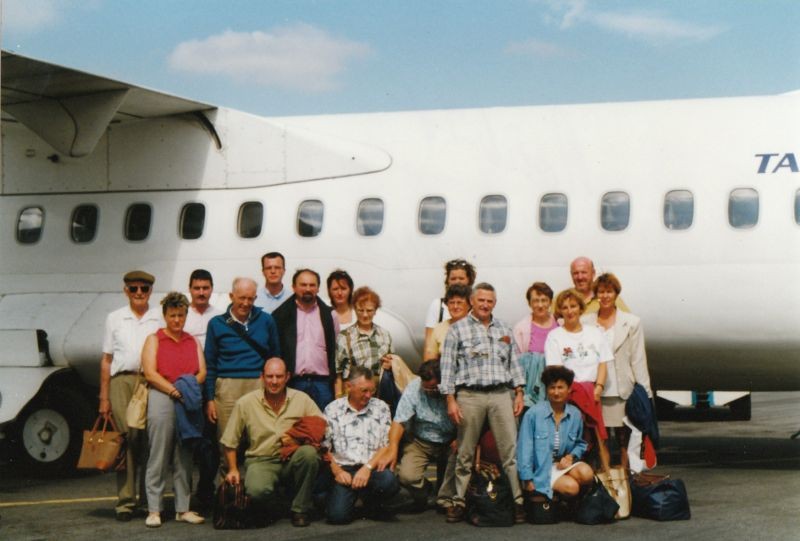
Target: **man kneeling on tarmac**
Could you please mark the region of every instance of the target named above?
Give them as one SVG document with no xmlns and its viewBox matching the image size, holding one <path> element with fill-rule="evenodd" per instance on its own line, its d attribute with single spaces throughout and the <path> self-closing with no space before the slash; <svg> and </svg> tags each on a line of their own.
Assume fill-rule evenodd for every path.
<svg viewBox="0 0 800 541">
<path fill-rule="evenodd" d="M 311 398 L 302 392 L 287 388 L 289 377 L 285 363 L 281 358 L 273 357 L 265 363 L 262 375 L 263 390 L 257 390 L 246 394 L 237 401 L 221 441 L 223 445 L 228 466 L 227 482 L 237 484 L 242 481 L 237 462 L 236 451 L 243 433 L 246 429 L 249 439 L 249 446 L 246 451 L 244 487 L 256 511 L 274 509 L 276 486 L 280 482 L 288 483 L 294 495 L 291 505 L 292 524 L 299 527 L 308 526 L 310 512 L 312 508 L 312 491 L 320 463 L 317 450 L 313 445 L 299 445 L 287 460 L 281 460 L 281 447 L 292 443 L 286 434 L 302 418 L 311 416 L 322 417 L 322 413 Z"/>
</svg>

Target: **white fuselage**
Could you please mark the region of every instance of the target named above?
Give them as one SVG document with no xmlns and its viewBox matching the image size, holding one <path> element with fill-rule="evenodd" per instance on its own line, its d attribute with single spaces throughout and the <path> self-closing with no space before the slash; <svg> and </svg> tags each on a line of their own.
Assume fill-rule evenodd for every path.
<svg viewBox="0 0 800 541">
<path fill-rule="evenodd" d="M 0 258 L 0 329 L 39 328 L 49 332 L 51 354 L 58 364 L 71 364 L 88 378 L 97 373 L 105 315 L 123 303 L 121 276 L 138 267 L 156 275 L 153 306 L 167 290 L 186 290 L 189 273 L 200 266 L 213 272 L 217 294 L 226 293 L 234 276 L 250 276 L 262 283 L 259 257 L 267 251 L 281 251 L 287 259 L 286 286 L 295 268 L 312 267 L 325 277 L 334 268 L 348 269 L 358 285 L 369 285 L 380 294 L 401 352 L 408 356 L 420 352 L 426 307 L 443 293 L 443 262 L 460 256 L 477 265 L 478 280 L 493 283 L 499 299 L 495 315 L 512 323 L 529 313 L 524 294 L 531 281 L 546 281 L 557 291 L 570 286 L 569 262 L 578 255 L 592 257 L 599 271 L 612 271 L 622 280 L 624 300 L 643 321 L 654 387 L 664 389 L 795 390 L 800 387 L 800 234 L 796 211 L 800 174 L 789 165 L 773 170 L 783 155 L 800 150 L 800 95 L 771 97 L 263 119 L 221 108 L 209 115 L 223 144 L 219 149 L 199 123 L 171 117 L 112 125 L 89 157 L 49 161 L 50 147 L 21 124 L 3 122 Z M 729 192 L 752 187 L 759 195 L 759 217 L 756 226 L 737 230 L 728 223 Z M 694 220 L 687 230 L 671 230 L 664 226 L 664 196 L 670 190 L 690 190 L 694 197 Z M 630 196 L 630 221 L 626 230 L 610 232 L 600 227 L 601 197 L 609 191 L 622 191 Z M 568 220 L 564 231 L 548 233 L 539 227 L 540 198 L 553 192 L 568 196 Z M 93 242 L 76 245 L 69 237 L 72 210 L 83 203 L 99 207 L 99 230 Z M 508 201 L 507 226 L 499 233 L 482 233 L 478 227 L 480 199 L 497 193 Z M 149 238 L 136 243 L 123 239 L 126 208 L 133 203 L 150 203 L 153 217 Z M 446 200 L 446 226 L 439 235 L 423 235 L 418 228 L 420 200 L 435 195 Z M 385 208 L 382 232 L 369 238 L 356 231 L 357 208 L 364 198 L 381 198 Z M 32 206 L 44 209 L 43 235 L 40 241 L 26 246 L 14 238 L 21 209 Z M 182 207 L 190 201 L 204 203 L 207 217 L 200 239 L 182 240 L 177 231 Z M 298 205 L 305 200 L 320 200 L 324 206 L 323 228 L 317 237 L 300 237 L 297 227 Z M 245 240 L 236 233 L 240 204 L 250 201 L 264 203 L 264 221 L 260 236 Z M 761 154 L 779 153 L 760 174 Z"/>
</svg>

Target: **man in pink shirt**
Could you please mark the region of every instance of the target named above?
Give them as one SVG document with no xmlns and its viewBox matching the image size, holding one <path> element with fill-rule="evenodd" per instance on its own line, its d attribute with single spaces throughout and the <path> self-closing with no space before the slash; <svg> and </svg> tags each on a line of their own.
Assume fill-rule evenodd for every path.
<svg viewBox="0 0 800 541">
<path fill-rule="evenodd" d="M 292 283 L 293 295 L 272 313 L 278 328 L 282 354 L 290 375 L 289 386 L 308 394 L 322 411 L 334 399 L 333 386 L 335 375 L 335 365 L 336 337 L 339 331 L 339 324 L 334 312 L 318 296 L 320 277 L 318 273 L 310 269 L 300 269 L 293 274 Z"/>
</svg>

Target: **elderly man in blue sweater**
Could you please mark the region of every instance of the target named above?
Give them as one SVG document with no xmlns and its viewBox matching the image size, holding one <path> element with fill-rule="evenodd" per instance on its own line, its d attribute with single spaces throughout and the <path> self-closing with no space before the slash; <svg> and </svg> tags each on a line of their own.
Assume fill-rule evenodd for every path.
<svg viewBox="0 0 800 541">
<path fill-rule="evenodd" d="M 216 423 L 218 439 L 223 434 L 236 401 L 247 393 L 261 388 L 260 378 L 266 359 L 280 356 L 279 338 L 276 325 L 271 315 L 254 306 L 257 285 L 254 280 L 242 277 L 234 279 L 230 296 L 231 302 L 225 313 L 212 318 L 208 325 L 205 347 L 207 370 L 205 390 L 207 400 L 206 415 L 210 423 Z"/>
</svg>

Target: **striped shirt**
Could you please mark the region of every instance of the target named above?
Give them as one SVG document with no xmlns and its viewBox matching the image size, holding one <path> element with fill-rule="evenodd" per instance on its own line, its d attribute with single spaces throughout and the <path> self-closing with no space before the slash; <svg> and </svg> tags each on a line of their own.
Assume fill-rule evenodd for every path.
<svg viewBox="0 0 800 541">
<path fill-rule="evenodd" d="M 348 378 L 350 367 L 354 365 L 364 366 L 370 369 L 377 375 L 381 365 L 381 358 L 385 355 L 393 352 L 391 336 L 388 331 L 377 325 L 373 324 L 371 331 L 365 333 L 354 324 L 342 331 L 337 337 L 336 366 L 337 374 L 341 374 L 344 379 Z"/>
<path fill-rule="evenodd" d="M 510 387 L 524 386 L 525 378 L 518 361 L 518 357 L 513 344 L 511 326 L 493 317 L 488 327 L 479 321 L 471 312 L 468 316 L 451 325 L 443 345 L 441 360 L 441 376 L 440 391 L 447 395 L 455 394 L 456 388 L 461 386 L 484 387 L 506 384 Z"/>
</svg>

